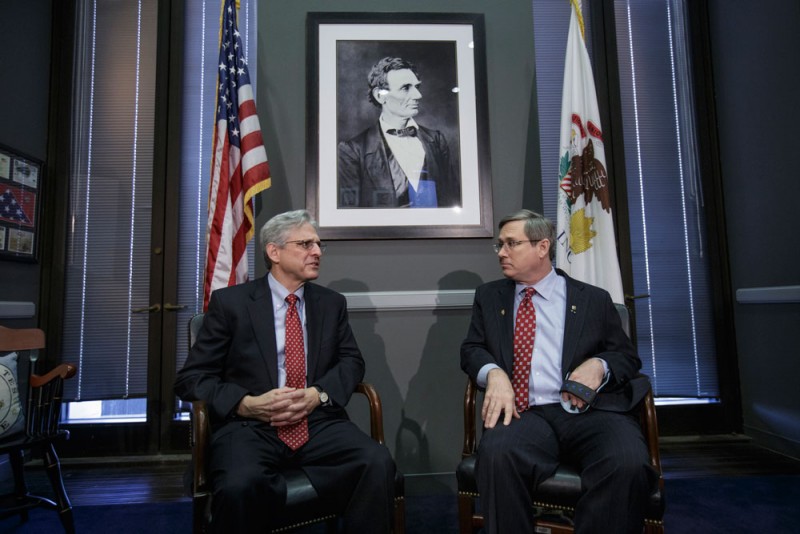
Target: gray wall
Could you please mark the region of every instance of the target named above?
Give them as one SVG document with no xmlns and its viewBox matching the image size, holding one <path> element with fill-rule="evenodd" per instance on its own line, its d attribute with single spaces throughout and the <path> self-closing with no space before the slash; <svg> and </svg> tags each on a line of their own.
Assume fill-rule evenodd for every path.
<svg viewBox="0 0 800 534">
<path fill-rule="evenodd" d="M 387 442 L 405 474 L 453 471 L 460 457 L 462 429 L 462 405 L 465 377 L 459 366 L 459 347 L 470 319 L 469 304 L 460 309 L 435 311 L 430 309 L 405 310 L 383 309 L 350 312 L 353 328 L 367 360 L 367 380 L 376 384 L 384 402 L 384 418 Z M 442 12 L 481 13 L 485 14 L 494 219 L 522 206 L 541 210 L 540 176 L 525 176 L 525 168 L 538 169 L 538 129 L 530 117 L 534 69 L 531 1 L 527 0 L 481 1 L 409 1 L 402 3 L 403 12 Z M 263 207 L 257 218 L 257 226 L 277 212 L 305 207 L 306 93 L 306 12 L 343 11 L 397 11 L 397 2 L 344 0 L 340 1 L 268 2 L 258 5 L 258 109 L 272 171 L 272 187 L 262 195 Z M 319 282 L 344 292 L 473 290 L 480 283 L 501 276 L 488 238 L 480 239 L 345 241 L 330 242 Z M 425 113 L 424 98 L 420 117 Z"/>
<path fill-rule="evenodd" d="M 800 106 L 797 102 L 800 73 L 796 56 L 800 48 L 800 3 L 792 0 L 766 0 L 759 2 L 735 2 L 716 0 L 710 2 L 711 35 L 721 157 L 733 289 L 800 285 L 800 254 L 796 203 L 800 197 L 800 183 L 798 179 L 796 130 L 800 120 Z M 745 432 L 767 445 L 800 458 L 800 400 L 796 378 L 800 375 L 800 351 L 796 336 L 800 325 L 800 302 L 781 304 L 735 304 L 735 322 L 741 383 Z"/>
<path fill-rule="evenodd" d="M 46 157 L 48 116 L 50 60 L 51 0 L 31 0 L 24 2 L 0 2 L 0 71 L 4 80 L 0 85 L 0 100 L 3 104 L 0 126 L 0 144 L 43 161 Z M 34 302 L 38 317 L 40 277 L 39 263 L 26 263 L 0 259 L 0 301 Z M 34 317 L 18 319 L 2 319 L 2 324 L 11 327 L 36 326 L 38 319 Z"/>
</svg>

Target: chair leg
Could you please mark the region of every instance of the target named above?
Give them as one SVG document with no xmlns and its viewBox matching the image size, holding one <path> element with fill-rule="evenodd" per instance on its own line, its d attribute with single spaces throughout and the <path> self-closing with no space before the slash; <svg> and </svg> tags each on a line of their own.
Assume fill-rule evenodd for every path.
<svg viewBox="0 0 800 534">
<path fill-rule="evenodd" d="M 209 522 L 209 516 L 208 511 L 210 503 L 210 495 L 206 494 L 201 495 L 195 495 L 192 502 L 193 514 L 193 534 L 205 534 L 208 532 Z"/>
<path fill-rule="evenodd" d="M 472 521 L 474 509 L 474 502 L 473 497 L 459 493 L 458 496 L 458 502 L 459 530 L 460 534 L 473 534 L 473 528 Z"/>
<path fill-rule="evenodd" d="M 71 504 L 67 495 L 63 480 L 59 459 L 53 444 L 49 443 L 43 449 L 43 454 L 45 462 L 45 469 L 49 479 L 55 495 L 60 520 L 66 533 L 70 534 L 74 534 L 75 530 Z"/>
<path fill-rule="evenodd" d="M 11 466 L 14 479 L 15 497 L 18 505 L 22 505 L 26 499 L 28 492 L 24 476 L 24 454 L 22 450 L 18 450 L 9 452 L 9 461 Z M 28 509 L 24 508 L 20 510 L 19 514 L 23 522 L 28 521 Z"/>
<path fill-rule="evenodd" d="M 394 530 L 393 534 L 405 534 L 405 502 L 404 498 L 395 499 L 394 505 L 395 509 Z"/>
</svg>

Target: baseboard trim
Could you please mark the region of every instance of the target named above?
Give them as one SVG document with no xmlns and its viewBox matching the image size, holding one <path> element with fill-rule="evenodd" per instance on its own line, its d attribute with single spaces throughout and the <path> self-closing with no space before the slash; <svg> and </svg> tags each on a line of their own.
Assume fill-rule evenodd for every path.
<svg viewBox="0 0 800 534">
<path fill-rule="evenodd" d="M 778 435 L 771 432 L 761 430 L 745 424 L 743 428 L 744 433 L 751 437 L 758 445 L 794 459 L 800 460 L 800 442 L 791 439 L 784 436 Z"/>
</svg>

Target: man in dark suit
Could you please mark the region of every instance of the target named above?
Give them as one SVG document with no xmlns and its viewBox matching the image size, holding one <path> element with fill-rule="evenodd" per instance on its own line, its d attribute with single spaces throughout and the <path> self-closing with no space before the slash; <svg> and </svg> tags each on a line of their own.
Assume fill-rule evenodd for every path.
<svg viewBox="0 0 800 534">
<path fill-rule="evenodd" d="M 522 210 L 502 218 L 495 247 L 505 279 L 483 284 L 476 291 L 471 324 L 461 348 L 461 367 L 485 392 L 481 414 L 485 428 L 478 450 L 476 474 L 487 533 L 534 532 L 530 489 L 553 474 L 562 458 L 579 465 L 585 491 L 575 510 L 575 532 L 642 532 L 645 503 L 656 478 L 633 410 L 649 389 L 648 379 L 636 376 L 642 364 L 625 332 L 607 291 L 575 280 L 553 267 L 555 230 L 551 221 L 534 212 Z"/>
<path fill-rule="evenodd" d="M 270 505 L 281 506 L 286 497 L 286 484 L 280 469 L 296 465 L 303 469 L 320 495 L 342 510 L 347 532 L 390 532 L 395 466 L 387 449 L 367 436 L 348 420 L 344 408 L 364 374 L 364 362 L 349 325 L 345 298 L 338 293 L 310 282 L 318 277 L 323 246 L 319 240 L 315 222 L 304 209 L 274 216 L 260 231 L 260 242 L 269 271 L 267 276 L 251 282 L 215 291 L 194 345 L 183 368 L 176 374 L 175 393 L 185 401 L 204 400 L 208 405 L 212 427 L 210 470 L 213 490 L 212 531 L 217 532 L 266 532 Z"/>
<path fill-rule="evenodd" d="M 454 171 L 447 140 L 441 132 L 421 126 L 412 118 L 419 113 L 419 101 L 422 97 L 418 72 L 415 64 L 400 58 L 386 57 L 375 63 L 368 77 L 368 100 L 382 110 L 379 121 L 351 139 L 340 143 L 338 147 L 338 208 L 456 207 L 461 205 L 461 193 L 458 173 Z"/>
</svg>

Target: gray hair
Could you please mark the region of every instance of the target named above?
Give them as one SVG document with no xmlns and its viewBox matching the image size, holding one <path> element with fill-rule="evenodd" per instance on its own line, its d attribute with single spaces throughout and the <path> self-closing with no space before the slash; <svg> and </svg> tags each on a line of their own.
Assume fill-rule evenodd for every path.
<svg viewBox="0 0 800 534">
<path fill-rule="evenodd" d="M 388 72 L 407 69 L 411 70 L 419 80 L 419 76 L 417 67 L 409 61 L 401 58 L 393 57 L 384 57 L 375 64 L 370 71 L 367 77 L 368 85 L 368 100 L 377 107 L 381 107 L 381 105 L 375 98 L 373 92 L 374 88 L 383 89 L 389 89 L 387 78 Z"/>
<path fill-rule="evenodd" d="M 556 231 L 554 225 L 549 219 L 538 213 L 526 209 L 522 209 L 504 216 L 499 223 L 498 228 L 502 229 L 505 224 L 515 221 L 524 221 L 524 232 L 528 239 L 536 241 L 544 239 L 549 239 L 549 257 L 552 262 L 555 258 L 556 253 L 555 242 L 555 235 Z"/>
<path fill-rule="evenodd" d="M 307 210 L 295 210 L 276 215 L 267 221 L 260 230 L 259 235 L 260 246 L 263 253 L 267 269 L 270 270 L 272 264 L 267 254 L 266 250 L 267 244 L 272 243 L 282 246 L 286 244 L 287 236 L 290 231 L 306 224 L 312 225 L 318 231 L 318 223 Z"/>
</svg>

